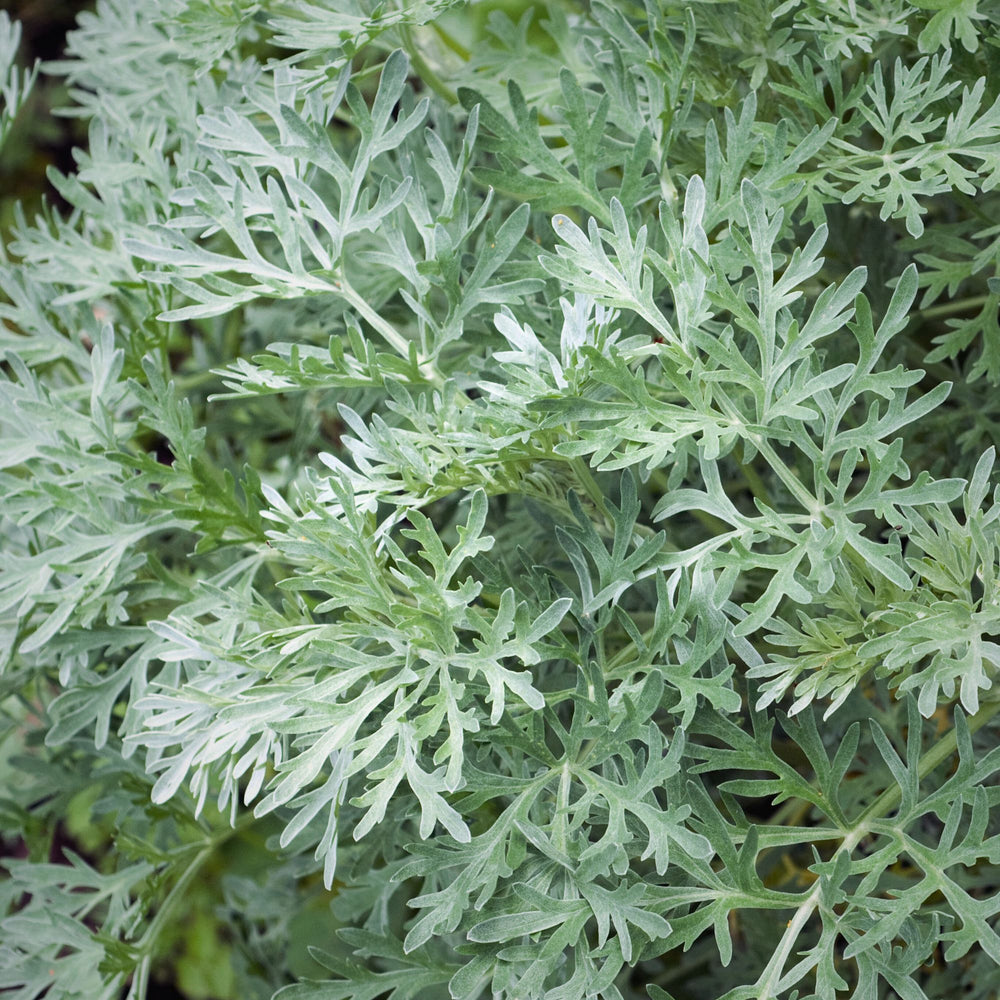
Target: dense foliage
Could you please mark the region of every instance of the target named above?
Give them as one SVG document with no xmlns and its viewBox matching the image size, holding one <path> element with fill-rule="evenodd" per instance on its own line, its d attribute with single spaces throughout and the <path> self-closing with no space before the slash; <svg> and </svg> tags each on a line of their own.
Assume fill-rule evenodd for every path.
<svg viewBox="0 0 1000 1000">
<path fill-rule="evenodd" d="M 553 1000 L 996 997 L 1000 988 L 1000 690 L 1000 511 L 992 446 L 1000 431 L 1000 4 L 993 0 L 830 0 L 467 4 L 456 0 L 97 0 L 44 73 L 62 78 L 90 137 L 73 173 L 50 172 L 54 207 L 12 227 L 0 265 L 0 709 L 0 825 L 7 856 L 0 892 L 0 991 L 13 1000 L 150 997 L 168 976 L 190 998 Z M 0 138 L 6 135 L 34 75 L 15 66 L 18 28 L 0 20 Z"/>
</svg>

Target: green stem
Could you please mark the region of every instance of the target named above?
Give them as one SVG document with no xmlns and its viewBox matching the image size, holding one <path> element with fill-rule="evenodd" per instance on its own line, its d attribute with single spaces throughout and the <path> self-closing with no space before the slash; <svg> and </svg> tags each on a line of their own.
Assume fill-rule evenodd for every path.
<svg viewBox="0 0 1000 1000">
<path fill-rule="evenodd" d="M 566 853 L 568 849 L 567 820 L 568 814 L 570 785 L 572 777 L 569 763 L 567 759 L 561 766 L 556 808 L 555 825 L 556 843 L 560 850 Z"/>
<path fill-rule="evenodd" d="M 135 970 L 132 986 L 129 993 L 129 1000 L 145 1000 L 147 993 L 149 976 L 154 956 L 156 941 L 164 926 L 183 898 L 184 893 L 201 868 L 215 850 L 218 842 L 212 841 L 199 851 L 171 889 L 166 898 L 140 940 L 136 944 L 135 949 L 142 956 Z"/>
<path fill-rule="evenodd" d="M 186 891 L 205 863 L 220 846 L 257 820 L 250 814 L 234 827 L 224 829 L 205 841 L 174 884 L 159 909 L 134 947 L 136 953 L 141 956 L 133 975 L 133 980 L 127 1000 L 146 1000 L 150 972 L 155 955 L 157 941 L 165 925 L 172 916 L 183 899 Z"/>
<path fill-rule="evenodd" d="M 817 907 L 821 893 L 822 881 L 818 882 L 798 906 L 772 958 L 768 963 L 755 985 L 757 1000 L 774 1000 L 786 961 L 791 953 L 803 928 Z M 887 789 L 865 809 L 854 826 L 842 839 L 840 850 L 851 852 L 870 831 L 871 822 L 885 817 L 902 799 L 902 788 L 897 784 Z M 949 733 L 932 747 L 922 758 L 918 766 L 919 779 L 923 779 L 955 752 L 957 745 L 957 733 L 954 726 Z M 986 703 L 967 721 L 970 733 L 976 732 L 1000 713 L 1000 701 Z"/>
<path fill-rule="evenodd" d="M 583 743 L 578 754 L 576 762 L 577 766 L 582 766 L 593 749 L 597 742 L 596 738 L 592 738 Z"/>
<path fill-rule="evenodd" d="M 430 26 L 438 36 L 446 47 L 466 63 L 470 61 L 472 53 L 463 45 L 442 27 L 439 21 L 433 21 Z"/>
<path fill-rule="evenodd" d="M 954 753 L 957 747 L 957 732 L 953 726 L 946 736 L 935 744 L 921 759 L 917 769 L 920 780 L 924 778 Z M 867 825 L 873 820 L 882 818 L 898 805 L 902 796 L 902 788 L 897 784 L 887 789 L 862 813 L 855 828 L 864 827 L 867 834 Z M 1000 700 L 986 703 L 967 722 L 970 734 L 975 733 L 1000 713 Z"/>
<path fill-rule="evenodd" d="M 419 47 L 414 42 L 410 26 L 405 24 L 400 26 L 400 36 L 402 44 L 414 68 L 416 77 L 429 86 L 431 90 L 451 105 L 459 104 L 457 93 L 442 80 L 440 76 L 430 65 L 422 54 Z"/>
<path fill-rule="evenodd" d="M 926 319 L 930 319 L 962 312 L 982 306 L 992 297 L 984 294 L 951 301 L 939 305 L 917 310 L 917 314 Z"/>
<path fill-rule="evenodd" d="M 767 460 L 769 464 L 798 502 L 809 512 L 813 512 L 816 505 L 816 499 L 808 489 L 802 484 L 797 475 L 776 453 L 770 443 L 760 438 L 756 439 L 750 438 L 753 444 Z"/>
<path fill-rule="evenodd" d="M 789 922 L 776 950 L 755 985 L 757 1000 L 776 1000 L 778 985 L 786 962 L 793 949 L 802 930 L 818 904 L 822 888 L 822 881 L 817 881 L 805 900 L 799 906 L 796 913 Z"/>
<path fill-rule="evenodd" d="M 799 819 L 804 817 L 812 807 L 813 803 L 797 799 L 793 797 L 786 801 L 767 821 L 767 825 L 780 826 L 785 825 L 786 821 Z M 791 822 L 786 825 L 796 825 L 798 822 Z"/>
<path fill-rule="evenodd" d="M 408 359 L 410 355 L 410 342 L 372 308 L 356 290 L 342 280 L 337 291 L 402 357 Z M 426 359 L 418 362 L 419 371 L 428 382 L 438 387 L 443 385 L 445 380 L 437 373 Z"/>
<path fill-rule="evenodd" d="M 753 495 L 766 505 L 773 508 L 774 505 L 771 499 L 770 494 L 760 475 L 752 465 L 739 462 L 739 467 Z"/>
<path fill-rule="evenodd" d="M 770 443 L 759 434 L 751 434 L 746 431 L 742 414 L 723 389 L 719 387 L 716 391 L 716 396 L 724 413 L 736 424 L 744 428 L 742 436 L 752 444 L 767 461 L 771 468 L 778 476 L 795 499 L 810 513 L 816 512 L 816 499 L 802 483 L 798 476 L 778 455 Z"/>
<path fill-rule="evenodd" d="M 587 495 L 610 525 L 614 523 L 607 508 L 605 497 L 590 471 L 589 466 L 580 458 L 574 458 L 570 460 L 570 464 L 577 478 Z"/>
</svg>

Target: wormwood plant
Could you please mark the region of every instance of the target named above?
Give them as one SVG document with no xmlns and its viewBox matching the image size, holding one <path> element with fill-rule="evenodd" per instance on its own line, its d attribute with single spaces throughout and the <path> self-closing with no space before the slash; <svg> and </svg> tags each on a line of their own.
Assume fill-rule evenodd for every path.
<svg viewBox="0 0 1000 1000">
<path fill-rule="evenodd" d="M 0 697 L 8 731 L 0 753 L 6 879 L 0 885 L 0 992 L 12 998 L 148 998 L 167 976 L 190 998 L 550 1000 L 996 997 L 1000 991 L 999 747 L 1000 517 L 992 448 L 1000 426 L 1000 5 L 993 0 L 819 0 L 490 5 L 445 1 L 98 0 L 47 73 L 63 76 L 90 136 L 72 175 L 52 171 L 53 207 L 9 232 L 1 270 Z M 18 27 L 0 20 L 3 136 L 33 75 L 14 67 Z"/>
</svg>

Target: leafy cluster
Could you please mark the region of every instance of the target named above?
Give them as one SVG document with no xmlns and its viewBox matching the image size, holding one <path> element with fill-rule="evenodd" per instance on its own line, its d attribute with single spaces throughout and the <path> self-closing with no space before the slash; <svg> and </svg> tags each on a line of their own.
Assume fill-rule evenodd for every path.
<svg viewBox="0 0 1000 1000">
<path fill-rule="evenodd" d="M 0 267 L 0 708 L 0 831 L 7 854 L 0 890 L 0 992 L 18 1000 L 153 999 L 155 981 L 172 975 L 190 998 L 312 1000 L 686 1000 L 995 998 L 1000 987 L 1000 497 L 993 470 L 1000 420 L 1000 20 L 997 0 L 817 0 L 494 5 L 454 1 L 97 0 L 44 73 L 62 77 L 90 136 L 73 172 L 49 174 L 60 203 L 6 233 Z M 0 15 L 0 142 L 38 71 L 17 69 L 18 26 Z"/>
</svg>

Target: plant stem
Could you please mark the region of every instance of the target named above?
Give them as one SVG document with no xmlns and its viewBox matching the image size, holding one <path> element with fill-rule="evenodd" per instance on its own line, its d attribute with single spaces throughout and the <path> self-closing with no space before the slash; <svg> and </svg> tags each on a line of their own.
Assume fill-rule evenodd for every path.
<svg viewBox="0 0 1000 1000">
<path fill-rule="evenodd" d="M 569 462 L 576 476 L 587 495 L 606 520 L 609 526 L 614 524 L 607 507 L 604 494 L 591 473 L 588 465 L 580 458 L 574 458 Z"/>
<path fill-rule="evenodd" d="M 938 305 L 914 311 L 925 319 L 930 319 L 967 311 L 983 305 L 992 297 L 984 294 L 951 301 Z"/>
<path fill-rule="evenodd" d="M 774 507 L 769 491 L 760 476 L 752 465 L 739 462 L 738 465 L 753 495 L 769 507 Z"/>
<path fill-rule="evenodd" d="M 777 993 L 785 963 L 800 933 L 818 905 L 823 882 L 818 882 L 798 906 L 777 949 L 755 985 L 757 1000 L 773 1000 Z M 870 823 L 888 814 L 901 800 L 903 789 L 897 784 L 886 790 L 865 809 L 854 826 L 843 839 L 839 849 L 850 853 L 870 831 Z M 923 779 L 951 755 L 957 749 L 957 734 L 954 726 L 945 737 L 939 741 L 922 757 L 918 766 L 918 776 Z M 967 721 L 970 733 L 976 732 L 1000 713 L 1000 701 L 986 703 Z"/>
<path fill-rule="evenodd" d="M 127 1000 L 146 1000 L 150 971 L 155 955 L 156 942 L 164 927 L 182 901 L 186 890 L 205 863 L 220 846 L 255 821 L 257 817 L 249 816 L 232 828 L 226 828 L 203 842 L 201 847 L 175 882 L 156 914 L 135 946 L 135 951 L 142 956 L 135 970 Z"/>
<path fill-rule="evenodd" d="M 356 290 L 344 281 L 341 281 L 340 286 L 337 290 L 340 294 L 402 357 L 408 359 L 410 355 L 410 342 L 372 308 Z M 417 364 L 421 373 L 432 385 L 440 387 L 445 383 L 440 374 L 433 369 L 427 360 L 422 360 Z"/>
<path fill-rule="evenodd" d="M 173 886 L 140 940 L 136 943 L 136 950 L 142 957 L 135 971 L 131 988 L 128 995 L 128 1000 L 145 1000 L 147 994 L 148 982 L 156 941 L 164 926 L 182 899 L 185 891 L 200 869 L 215 850 L 217 842 L 213 841 L 202 848 L 195 856 Z"/>
<path fill-rule="evenodd" d="M 775 1000 L 784 966 L 803 928 L 818 904 L 823 882 L 817 881 L 805 900 L 800 904 L 795 914 L 789 922 L 776 950 L 755 985 L 757 1000 Z"/>
<path fill-rule="evenodd" d="M 418 78 L 429 86 L 431 90 L 451 105 L 459 104 L 457 93 L 442 80 L 440 76 L 430 65 L 424 57 L 419 46 L 414 42 L 410 26 L 405 24 L 400 27 L 400 36 L 402 45 L 410 59 Z"/>
<path fill-rule="evenodd" d="M 442 26 L 438 21 L 434 21 L 430 26 L 438 36 L 446 47 L 454 53 L 465 62 L 469 62 L 471 58 L 471 52 L 448 32 Z"/>
<path fill-rule="evenodd" d="M 918 766 L 918 773 L 920 780 L 924 778 L 955 752 L 957 745 L 957 734 L 954 725 L 945 736 L 935 744 L 921 759 Z M 897 784 L 885 790 L 862 814 L 858 821 L 858 826 L 866 826 L 873 820 L 882 818 L 900 803 L 902 795 L 902 788 Z M 975 733 L 1000 713 L 1000 700 L 985 703 L 967 722 L 970 734 Z"/>
</svg>

